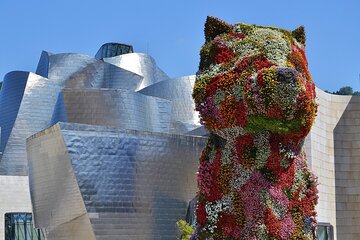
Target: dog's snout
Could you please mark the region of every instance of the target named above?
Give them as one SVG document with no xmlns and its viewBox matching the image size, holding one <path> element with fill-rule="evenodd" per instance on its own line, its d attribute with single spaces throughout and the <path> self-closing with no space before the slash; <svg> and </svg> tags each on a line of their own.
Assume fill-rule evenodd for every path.
<svg viewBox="0 0 360 240">
<path fill-rule="evenodd" d="M 278 82 L 285 83 L 294 83 L 297 81 L 299 73 L 294 69 L 290 68 L 279 68 L 276 70 L 277 80 Z"/>
</svg>

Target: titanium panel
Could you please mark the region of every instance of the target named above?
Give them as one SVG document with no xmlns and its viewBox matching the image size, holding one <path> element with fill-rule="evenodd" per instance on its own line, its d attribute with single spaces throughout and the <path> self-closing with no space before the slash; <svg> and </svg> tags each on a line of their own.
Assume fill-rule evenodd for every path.
<svg viewBox="0 0 360 240">
<path fill-rule="evenodd" d="M 191 75 L 173 79 L 165 80 L 154 84 L 143 89 L 138 92 L 149 96 L 153 96 L 170 100 L 172 104 L 171 122 L 172 122 L 171 128 L 171 132 L 176 133 L 185 133 L 190 131 L 196 128 L 200 127 L 200 122 L 198 114 L 195 110 L 195 104 L 192 98 L 192 93 L 195 80 L 195 75 Z"/>
<path fill-rule="evenodd" d="M 97 61 L 88 65 L 72 75 L 66 82 L 66 88 L 96 88 L 127 89 L 135 91 L 140 85 L 142 83 L 143 77 L 138 75 L 134 73 L 105 62 L 101 61 Z"/>
<path fill-rule="evenodd" d="M 57 99 L 54 109 L 52 117 L 50 121 L 50 125 L 53 125 L 57 123 L 58 122 L 69 122 L 68 120 L 66 108 L 64 102 L 64 98 L 62 92 L 60 92 Z"/>
<path fill-rule="evenodd" d="M 18 114 L 19 108 L 23 97 L 24 91 L 27 81 L 29 74 L 29 72 L 18 71 L 14 71 L 9 73 L 5 75 L 0 93 L 0 115 L 1 139 L 0 152 L 4 152 L 4 150 L 8 140 L 16 118 Z"/>
<path fill-rule="evenodd" d="M 170 124 L 171 105 L 170 101 L 163 99 L 147 96 L 126 90 L 96 89 L 64 89 L 60 95 L 54 111 L 54 116 L 51 122 L 53 124 L 59 121 L 110 126 L 126 129 L 161 132 L 169 132 Z"/>
<path fill-rule="evenodd" d="M 46 229 L 43 230 L 46 237 L 46 240 L 94 240 L 98 239 L 95 236 L 87 214 L 84 214 L 80 216 L 65 223 L 55 227 L 50 227 Z"/>
<path fill-rule="evenodd" d="M 206 142 L 206 138 L 137 131 L 121 130 L 112 127 L 77 124 L 60 123 L 35 135 L 28 139 L 29 161 L 33 162 L 30 166 L 47 162 L 49 166 L 56 164 L 56 159 L 53 152 L 56 147 L 38 147 L 54 138 L 54 131 L 62 134 L 67 150 L 67 154 L 70 160 L 93 228 L 97 239 L 117 240 L 126 239 L 175 239 L 177 232 L 175 222 L 180 218 L 185 218 L 188 202 L 195 196 L 196 188 L 195 173 L 198 166 L 197 160 Z M 45 194 L 46 190 L 41 188 L 41 184 L 34 181 L 47 181 L 42 172 L 48 170 L 44 167 L 42 170 L 34 171 L 30 178 L 30 186 L 40 186 L 36 189 L 31 189 L 38 197 L 35 204 L 39 208 L 48 201 Z"/>
<path fill-rule="evenodd" d="M 44 131 L 39 137 L 39 141 L 35 141 L 28 145 L 27 149 L 29 162 L 29 182 L 31 197 L 33 205 L 33 214 L 35 222 L 35 227 L 43 229 L 47 239 L 61 240 L 74 239 L 95 239 L 89 220 L 87 217 L 87 212 L 73 170 L 61 132 L 59 125 L 55 126 Z"/>
<path fill-rule="evenodd" d="M 35 73 L 43 77 L 48 78 L 49 64 L 49 55 L 51 55 L 51 53 L 44 51 L 42 51 L 38 64 L 37 68 Z"/>
<path fill-rule="evenodd" d="M 62 87 L 62 82 L 48 79 L 40 76 L 33 73 L 29 73 L 25 89 L 17 116 L 0 163 L 0 174 L 7 175 L 28 175 L 26 153 L 26 138 L 39 131 L 49 126 L 54 107 L 57 99 L 58 93 Z"/>
<path fill-rule="evenodd" d="M 164 80 L 168 80 L 169 78 L 156 64 L 155 60 L 150 56 L 146 54 L 142 53 L 128 53 L 130 54 L 125 54 L 117 56 L 110 58 L 103 58 L 104 61 L 114 65 L 132 72 L 144 77 L 143 81 L 137 90 L 139 90 L 153 84 Z"/>
<path fill-rule="evenodd" d="M 50 79 L 63 82 L 69 78 L 73 74 L 83 69 L 90 64 L 96 62 L 97 60 L 89 56 L 81 54 L 67 53 L 61 54 L 54 54 L 48 55 L 49 60 L 48 77 Z"/>
<path fill-rule="evenodd" d="M 132 72 L 125 70 L 103 61 L 99 61 L 87 55 L 69 53 L 59 54 L 53 54 L 43 51 L 40 58 L 36 72 L 37 74 L 50 79 L 64 81 L 66 80 L 66 87 L 73 88 L 119 88 L 135 90 L 139 87 L 142 81 L 142 77 Z"/>
<path fill-rule="evenodd" d="M 7 142 L 2 140 L 2 148 L 5 148 L 0 165 L 0 174 L 9 175 L 27 175 L 26 146 L 25 139 L 31 135 L 49 126 L 58 94 L 65 84 L 65 82 L 69 77 L 97 61 L 93 58 L 85 55 L 77 54 L 49 54 L 43 51 L 39 64 L 39 69 L 44 69 L 48 68 L 47 78 L 31 73 L 14 73 L 8 76 L 12 78 L 20 74 L 21 86 L 26 85 L 22 98 L 21 97 L 22 92 L 21 88 L 5 88 L 0 95 L 14 95 L 18 100 L 13 103 L 21 102 L 17 115 L 5 113 L 1 119 L 7 123 L 2 138 L 11 132 Z M 16 119 L 11 129 L 11 123 L 16 116 Z M 43 70 L 39 70 L 43 75 L 47 74 Z M 25 80 L 26 74 L 28 74 L 27 80 Z M 13 111 L 17 111 L 16 106 Z"/>
</svg>

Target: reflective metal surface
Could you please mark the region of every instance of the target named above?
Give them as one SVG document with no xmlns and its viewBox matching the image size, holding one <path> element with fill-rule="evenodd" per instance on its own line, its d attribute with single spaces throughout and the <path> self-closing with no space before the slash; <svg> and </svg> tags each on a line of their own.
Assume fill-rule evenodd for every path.
<svg viewBox="0 0 360 240">
<path fill-rule="evenodd" d="M 85 69 L 90 64 L 96 63 L 97 60 L 89 56 L 78 54 L 50 54 L 44 51 L 41 56 L 37 70 L 42 76 L 33 73 L 19 72 L 9 73 L 5 79 L 0 99 L 0 111 L 4 111 L 0 118 L 0 125 L 3 129 L 1 138 L 3 143 L 1 147 L 4 151 L 0 164 L 0 174 L 5 175 L 28 175 L 26 152 L 26 146 L 25 141 L 27 137 L 49 126 L 51 121 L 55 104 L 60 91 L 64 87 L 67 80 L 80 71 Z"/>
<path fill-rule="evenodd" d="M 167 99 L 171 101 L 172 110 L 171 117 L 171 133 L 177 133 L 182 134 L 190 131 L 196 128 L 200 127 L 200 123 L 199 119 L 198 114 L 195 110 L 195 104 L 192 98 L 192 92 L 195 80 L 195 75 L 166 80 L 151 85 L 139 91 L 140 93 L 151 96 Z"/>
<path fill-rule="evenodd" d="M 160 132 L 169 132 L 171 111 L 171 101 L 159 98 L 151 97 L 138 93 L 120 89 L 116 90 L 106 89 L 63 89 L 59 97 L 54 112 L 54 116 L 52 119 L 52 124 L 59 121 L 110 126 L 126 129 Z"/>
<path fill-rule="evenodd" d="M 20 104 L 22 99 L 29 74 L 28 72 L 15 71 L 7 74 L 4 78 L 1 91 L 0 92 L 0 112 L 1 140 L 0 151 L 3 152 L 4 150 L 12 129 L 19 110 Z"/>
<path fill-rule="evenodd" d="M 49 79 L 42 77 L 33 73 L 29 73 L 26 81 L 26 85 L 15 121 L 7 142 L 5 148 L 0 165 L 0 174 L 5 175 L 27 175 L 28 171 L 27 167 L 26 150 L 26 138 L 35 133 L 49 126 L 54 107 L 57 99 L 58 93 L 61 90 L 62 86 L 61 82 L 57 81 L 49 81 Z M 2 94 L 7 95 L 9 94 L 5 91 L 1 91 Z M 5 117 L 6 115 L 0 117 L 1 118 Z"/>
<path fill-rule="evenodd" d="M 103 60 L 114 65 L 132 72 L 144 77 L 143 81 L 137 90 L 144 88 L 153 84 L 161 81 L 170 79 L 156 64 L 155 60 L 150 56 L 146 54 L 142 53 L 128 53 L 130 54 L 125 54 L 118 56 L 110 58 L 104 58 Z"/>
<path fill-rule="evenodd" d="M 64 223 L 71 224 L 76 229 L 88 228 L 85 218 L 81 223 L 77 222 L 78 217 L 87 218 L 90 222 L 97 239 L 175 239 L 176 235 L 175 222 L 180 218 L 185 217 L 188 202 L 192 199 L 196 191 L 195 172 L 199 155 L 205 143 L 205 138 L 136 131 L 122 130 L 110 127 L 78 124 L 59 123 L 27 139 L 30 176 L 30 187 L 36 226 L 45 229 L 48 239 L 70 239 L 63 236 L 65 229 L 59 230 Z M 85 235 L 75 239 L 94 239 Z"/>
<path fill-rule="evenodd" d="M 66 88 L 98 88 L 125 89 L 134 90 L 138 89 L 141 84 L 143 80 L 143 77 L 134 73 L 105 62 L 101 61 L 97 61 L 86 66 L 86 67 L 81 69 L 68 78 L 66 82 Z"/>
<path fill-rule="evenodd" d="M 58 120 L 67 121 L 65 107 L 59 111 L 59 106 L 66 107 L 66 100 L 71 101 L 71 97 L 65 99 L 58 94 L 65 87 L 75 89 L 94 88 L 98 89 L 96 99 L 103 103 L 92 106 L 90 101 L 85 104 L 95 111 L 93 115 L 80 107 L 81 100 L 69 109 L 76 122 L 115 126 L 133 129 L 165 132 L 169 132 L 170 111 L 168 101 L 144 96 L 134 93 L 128 93 L 126 99 L 118 98 L 111 99 L 111 94 L 102 88 L 121 89 L 127 89 L 133 91 L 153 82 L 161 81 L 169 78 L 156 65 L 155 61 L 151 57 L 144 54 L 128 54 L 106 59 L 117 62 L 120 66 L 124 65 L 134 72 L 121 68 L 113 64 L 107 63 L 86 55 L 70 53 L 58 54 L 53 54 L 43 51 L 41 55 L 37 69 L 37 74 L 26 72 L 10 72 L 4 80 L 4 85 L 0 95 L 0 109 L 3 113 L 0 117 L 0 125 L 3 129 L 1 134 L 2 144 L 0 150 L 4 151 L 0 165 L 0 174 L 7 175 L 27 175 L 27 167 L 25 143 L 25 138 L 49 126 Z M 76 113 L 75 109 L 82 111 L 85 115 L 81 116 Z M 88 101 L 95 93 L 83 97 Z M 119 57 L 127 56 L 118 62 Z M 104 113 L 106 108 L 110 116 Z M 113 104 L 114 99 L 119 101 Z M 56 100 L 60 96 L 59 102 Z"/>
<path fill-rule="evenodd" d="M 29 175 L 29 182 L 36 226 L 42 229 L 48 239 L 174 239 L 176 235 L 175 221 L 185 217 L 188 202 L 195 194 L 195 172 L 197 168 L 197 159 L 205 141 L 201 138 L 164 134 L 160 133 L 184 133 L 198 127 L 191 96 L 194 80 L 193 76 L 176 79 L 171 79 L 159 68 L 151 57 L 145 54 L 131 53 L 100 60 L 85 55 L 72 53 L 54 54 L 44 51 L 41 55 L 36 73 L 22 72 L 11 72 L 5 78 L 3 88 L 0 94 L 0 123 L 3 154 L 0 163 L 0 175 L 23 176 Z M 15 204 L 0 195 L 1 212 L 14 211 Z M 10 184 L 11 196 L 20 191 L 29 196 L 27 185 Z M 25 139 L 38 132 L 34 137 L 30 138 L 27 150 Z M 23 197 L 20 203 L 29 203 L 29 197 Z M 54 125 L 57 121 L 69 122 Z M 71 124 L 69 123 L 81 123 L 92 125 Z M 142 92 L 136 91 L 148 87 Z M 124 129 L 141 130 L 139 132 Z M 0 228 L 0 237 L 4 229 Z M 30 204 L 23 204 L 28 209 Z"/>
</svg>

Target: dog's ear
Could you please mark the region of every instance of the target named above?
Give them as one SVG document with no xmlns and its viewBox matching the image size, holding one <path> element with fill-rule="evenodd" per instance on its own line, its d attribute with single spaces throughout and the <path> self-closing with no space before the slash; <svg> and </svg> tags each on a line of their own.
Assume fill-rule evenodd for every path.
<svg viewBox="0 0 360 240">
<path fill-rule="evenodd" d="M 224 21 L 217 18 L 216 17 L 208 16 L 206 20 L 205 27 L 205 38 L 206 42 L 213 40 L 216 36 L 220 34 L 229 32 L 232 30 L 232 26 Z"/>
<path fill-rule="evenodd" d="M 293 37 L 300 43 L 304 45 L 305 47 L 306 38 L 304 26 L 301 26 L 291 32 Z"/>
</svg>

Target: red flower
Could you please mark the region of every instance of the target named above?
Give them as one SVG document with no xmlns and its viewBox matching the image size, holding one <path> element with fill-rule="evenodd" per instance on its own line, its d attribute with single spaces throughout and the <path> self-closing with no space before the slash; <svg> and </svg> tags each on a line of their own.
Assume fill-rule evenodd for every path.
<svg viewBox="0 0 360 240">
<path fill-rule="evenodd" d="M 254 63 L 253 63 L 255 66 L 257 70 L 259 70 L 263 68 L 268 68 L 274 65 L 274 64 L 268 61 L 265 57 L 263 57 L 255 59 Z"/>
<path fill-rule="evenodd" d="M 276 179 L 279 179 L 279 177 L 282 171 L 282 168 L 280 164 L 281 158 L 279 153 L 277 152 L 273 152 L 268 159 L 266 165 L 266 169 L 271 170 L 271 171 Z"/>
<path fill-rule="evenodd" d="M 265 213 L 265 219 L 264 217 L 266 227 L 268 230 L 271 236 L 276 238 L 277 240 L 279 237 L 279 233 L 281 226 L 281 225 L 280 221 L 278 221 L 274 214 L 273 214 L 271 210 L 267 209 Z"/>
<path fill-rule="evenodd" d="M 218 224 L 219 227 L 225 231 L 223 233 L 224 237 L 233 237 L 233 233 L 235 229 L 237 226 L 237 221 L 235 216 L 227 213 L 221 213 L 220 216 Z"/>
<path fill-rule="evenodd" d="M 206 95 L 209 96 L 213 96 L 216 92 L 216 91 L 218 88 L 219 81 L 221 80 L 222 76 L 223 75 L 218 75 L 214 77 L 208 85 L 207 83 L 206 90 Z"/>
<path fill-rule="evenodd" d="M 295 173 L 295 164 L 293 163 L 287 170 L 282 172 L 279 178 L 279 181 L 277 185 L 281 187 L 281 189 L 287 188 L 285 189 L 291 189 L 291 188 L 293 184 Z"/>
<path fill-rule="evenodd" d="M 236 71 L 241 73 L 243 71 L 247 69 L 251 69 L 260 70 L 263 68 L 268 68 L 274 65 L 273 63 L 269 62 L 266 58 L 266 57 L 260 55 L 256 55 L 254 56 L 250 56 L 245 58 L 240 62 L 239 62 L 235 68 Z"/>
<path fill-rule="evenodd" d="M 214 202 L 221 199 L 222 197 L 222 193 L 220 189 L 221 189 L 219 183 L 216 181 L 214 181 L 212 185 L 210 191 L 210 193 L 207 197 L 207 201 L 212 202 Z"/>
<path fill-rule="evenodd" d="M 238 159 L 241 164 L 244 160 L 244 154 L 246 150 L 246 148 L 252 147 L 254 143 L 253 142 L 254 139 L 252 135 L 244 135 L 246 136 L 242 136 L 237 139 L 237 149 Z"/>
<path fill-rule="evenodd" d="M 221 151 L 217 151 L 215 157 L 215 158 L 212 164 L 212 174 L 217 177 L 212 178 L 209 194 L 207 194 L 206 198 L 208 202 L 213 202 L 217 200 L 221 199 L 222 195 L 220 183 L 219 184 L 221 169 Z"/>
<path fill-rule="evenodd" d="M 242 101 L 238 103 L 237 106 L 236 122 L 238 126 L 244 127 L 246 124 L 246 109 L 245 105 L 243 101 Z"/>
<path fill-rule="evenodd" d="M 265 81 L 263 77 L 263 75 L 264 71 L 260 71 L 256 79 L 257 84 L 260 86 L 265 86 Z"/>
<path fill-rule="evenodd" d="M 215 62 L 220 64 L 221 63 L 226 62 L 232 58 L 234 54 L 233 51 L 227 48 L 218 48 L 217 51 L 217 53 L 214 58 Z"/>
<path fill-rule="evenodd" d="M 245 35 L 241 33 L 237 33 L 231 32 L 230 31 L 229 36 L 236 38 L 240 38 L 239 39 L 245 38 Z"/>
<path fill-rule="evenodd" d="M 207 215 L 206 211 L 205 206 L 202 202 L 198 202 L 198 204 L 196 210 L 196 217 L 197 221 L 200 225 L 204 225 L 206 223 L 207 219 Z"/>
<path fill-rule="evenodd" d="M 274 106 L 268 108 L 267 111 L 267 116 L 272 118 L 281 120 L 283 116 L 283 111 L 280 106 L 279 104 L 275 104 Z"/>
<path fill-rule="evenodd" d="M 295 45 L 293 45 L 292 50 L 292 52 L 289 58 L 291 63 L 293 64 L 298 71 L 304 74 L 306 79 L 309 81 L 311 80 L 311 76 L 308 69 L 308 65 L 306 57 L 304 51 Z"/>
</svg>

